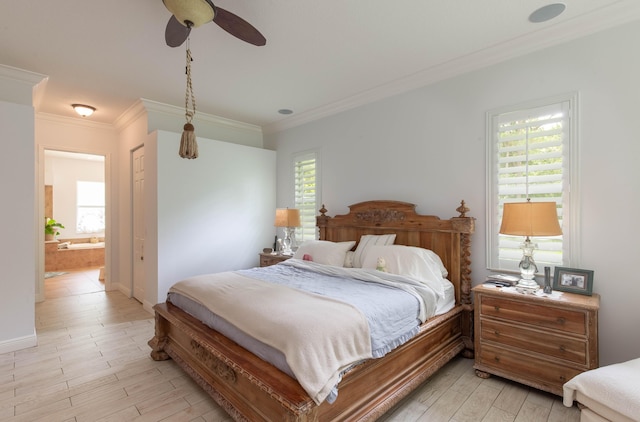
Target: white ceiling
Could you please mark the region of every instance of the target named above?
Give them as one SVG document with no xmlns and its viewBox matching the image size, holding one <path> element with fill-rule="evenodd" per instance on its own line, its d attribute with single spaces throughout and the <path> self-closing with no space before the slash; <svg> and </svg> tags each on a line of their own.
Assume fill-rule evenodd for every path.
<svg viewBox="0 0 640 422">
<path fill-rule="evenodd" d="M 640 0 L 563 0 L 567 7 L 562 15 L 547 23 L 531 24 L 527 19 L 530 13 L 553 0 L 227 0 L 220 0 L 215 4 L 247 20 L 267 38 L 266 47 L 256 47 L 234 38 L 211 22 L 192 30 L 190 44 L 194 59 L 192 74 L 198 111 L 261 126 L 267 130 L 288 127 L 519 55 L 640 18 Z M 38 111 L 65 116 L 75 116 L 69 104 L 83 103 L 95 106 L 97 111 L 89 120 L 111 124 L 140 98 L 183 107 L 185 92 L 185 47 L 169 48 L 164 42 L 164 30 L 170 15 L 161 0 L 57 1 L 27 0 L 14 1 L 4 0 L 0 6 L 0 64 L 27 70 L 48 76 L 44 97 Z M 289 117 L 277 113 L 282 107 L 295 110 Z"/>
</svg>

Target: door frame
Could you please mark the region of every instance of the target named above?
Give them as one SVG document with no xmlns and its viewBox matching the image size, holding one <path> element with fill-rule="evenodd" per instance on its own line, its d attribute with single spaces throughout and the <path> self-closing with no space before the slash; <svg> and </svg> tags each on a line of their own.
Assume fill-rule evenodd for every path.
<svg viewBox="0 0 640 422">
<path fill-rule="evenodd" d="M 44 189 L 45 183 L 44 179 L 45 167 L 45 150 L 51 150 L 65 152 L 87 154 L 104 156 L 105 200 L 105 279 L 104 281 L 105 291 L 109 291 L 113 290 L 111 275 L 112 275 L 112 249 L 113 245 L 112 228 L 112 205 L 113 201 L 112 194 L 111 177 L 112 173 L 111 164 L 112 160 L 111 153 L 94 151 L 86 149 L 73 148 L 39 144 L 37 152 L 37 190 L 37 210 L 36 215 L 37 221 L 36 254 L 37 272 L 35 291 L 35 302 L 41 302 L 45 300 L 44 286 L 45 250 L 44 230 L 42 230 L 42 223 L 44 220 L 45 204 Z"/>
<path fill-rule="evenodd" d="M 130 235 L 131 249 L 130 261 L 131 267 L 131 281 L 129 291 L 129 297 L 137 300 L 141 300 L 135 297 L 135 268 L 136 264 L 135 249 L 135 213 L 136 211 L 134 207 L 135 201 L 134 202 L 135 188 L 135 179 L 134 175 L 135 171 L 135 163 L 134 156 L 137 151 L 143 150 L 143 154 L 146 154 L 145 144 L 143 143 L 132 148 L 129 153 L 130 171 L 130 187 L 129 185 L 130 193 L 130 221 L 131 225 L 130 229 L 131 237 Z M 144 298 L 141 302 L 144 306 L 146 299 L 146 272 L 147 268 L 145 260 L 143 263 L 143 270 L 145 274 L 145 279 L 142 281 L 145 283 Z M 146 172 L 146 159 L 145 162 L 145 167 L 144 171 Z M 145 235 L 145 242 L 146 240 L 146 233 Z M 143 207 L 143 212 L 145 211 Z"/>
</svg>

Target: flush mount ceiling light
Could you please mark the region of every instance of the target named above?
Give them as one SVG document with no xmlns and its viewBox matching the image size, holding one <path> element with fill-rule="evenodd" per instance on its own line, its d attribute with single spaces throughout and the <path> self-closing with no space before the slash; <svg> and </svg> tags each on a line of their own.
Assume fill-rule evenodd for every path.
<svg viewBox="0 0 640 422">
<path fill-rule="evenodd" d="M 288 115 L 293 113 L 293 111 L 289 109 L 282 109 L 278 110 L 278 113 L 284 115 Z"/>
<path fill-rule="evenodd" d="M 78 104 L 72 104 L 73 109 L 82 117 L 87 117 L 93 114 L 96 110 L 97 109 L 93 107 L 88 105 Z"/>
<path fill-rule="evenodd" d="M 540 23 L 548 21 L 558 16 L 565 11 L 566 5 L 562 3 L 553 3 L 542 7 L 534 11 L 529 17 L 529 21 L 533 23 Z"/>
</svg>

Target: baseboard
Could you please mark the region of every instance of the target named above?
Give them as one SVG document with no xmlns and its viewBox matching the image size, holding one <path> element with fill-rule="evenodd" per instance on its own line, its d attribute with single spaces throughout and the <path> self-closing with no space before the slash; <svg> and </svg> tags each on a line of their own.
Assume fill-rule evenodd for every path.
<svg viewBox="0 0 640 422">
<path fill-rule="evenodd" d="M 114 286 L 112 283 L 112 289 L 114 288 L 121 292 L 127 297 L 132 297 L 132 292 L 130 288 L 126 288 L 126 287 L 119 283 L 118 283 Z"/>
<path fill-rule="evenodd" d="M 155 312 L 153 309 L 154 304 L 152 304 L 145 300 L 143 303 L 143 309 L 144 309 L 153 315 Z"/>
<path fill-rule="evenodd" d="M 132 298 L 132 291 L 131 289 L 121 285 L 122 284 L 116 284 L 115 287 L 118 291 L 122 292 L 126 297 Z M 145 310 L 151 314 L 153 315 L 156 312 L 152 309 L 154 305 L 155 304 L 152 304 L 145 300 L 145 301 L 142 302 L 143 308 Z"/>
<path fill-rule="evenodd" d="M 37 336 L 35 332 L 32 335 L 19 338 L 12 339 L 0 342 L 0 354 L 8 353 L 37 346 Z"/>
</svg>

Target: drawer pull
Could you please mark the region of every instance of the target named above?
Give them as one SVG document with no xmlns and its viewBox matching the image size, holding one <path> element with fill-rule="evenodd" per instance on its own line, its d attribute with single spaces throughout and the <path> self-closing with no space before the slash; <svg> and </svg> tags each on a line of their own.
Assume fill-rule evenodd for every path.
<svg viewBox="0 0 640 422">
<path fill-rule="evenodd" d="M 497 356 L 495 356 L 494 359 L 496 362 L 500 362 L 500 358 Z"/>
<path fill-rule="evenodd" d="M 566 377 L 562 376 L 559 377 L 560 381 L 562 381 L 564 383 L 566 381 Z"/>
<path fill-rule="evenodd" d="M 498 330 L 494 330 L 494 335 L 496 336 L 500 336 L 500 332 Z"/>
<path fill-rule="evenodd" d="M 563 323 L 564 325 L 566 321 L 565 318 L 561 317 L 560 317 L 558 319 L 557 317 L 557 322 L 562 325 Z"/>
<path fill-rule="evenodd" d="M 559 348 L 559 349 L 561 352 L 565 352 L 566 350 L 565 346 L 563 345 L 562 344 Z"/>
<path fill-rule="evenodd" d="M 498 306 L 494 306 L 495 311 L 498 312 L 500 311 L 500 307 Z"/>
</svg>

